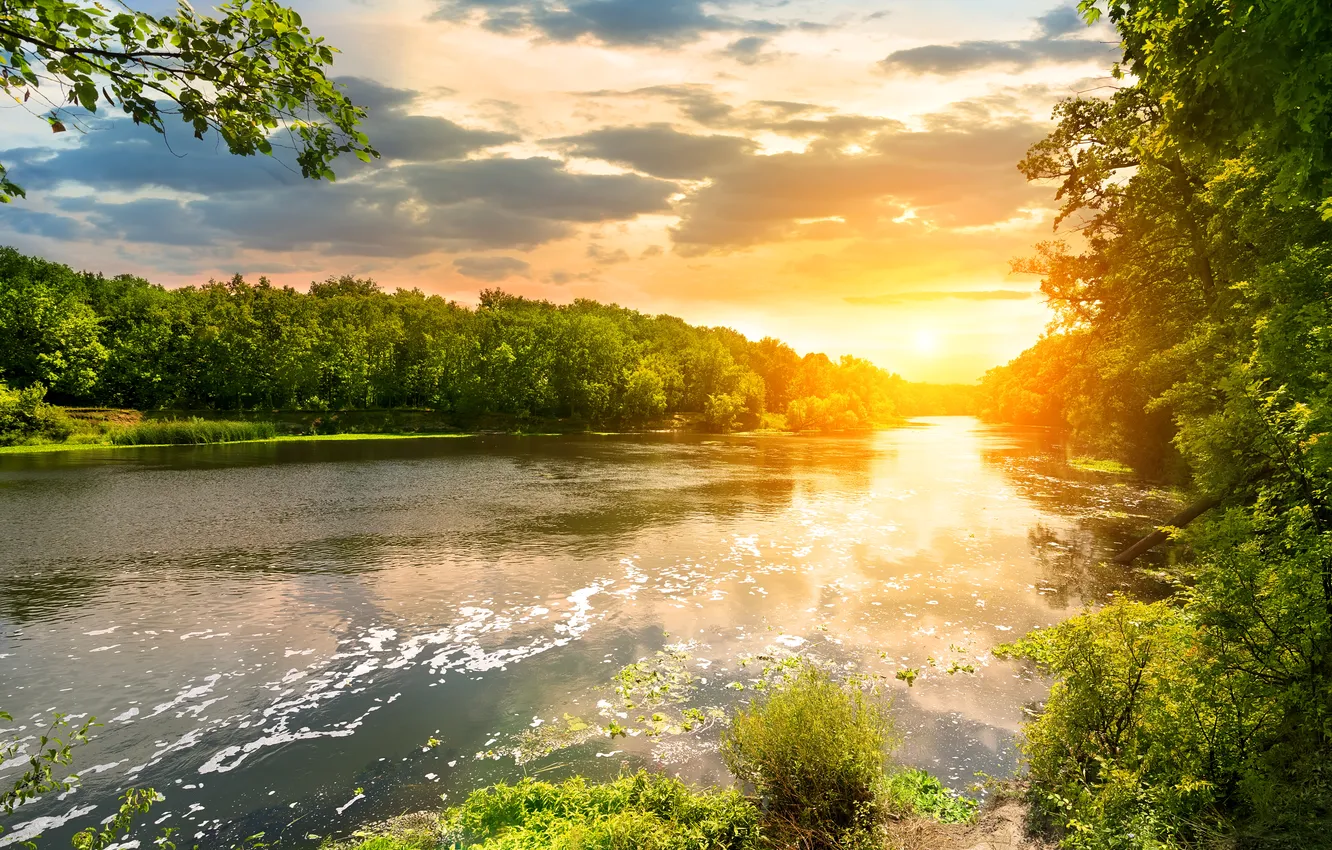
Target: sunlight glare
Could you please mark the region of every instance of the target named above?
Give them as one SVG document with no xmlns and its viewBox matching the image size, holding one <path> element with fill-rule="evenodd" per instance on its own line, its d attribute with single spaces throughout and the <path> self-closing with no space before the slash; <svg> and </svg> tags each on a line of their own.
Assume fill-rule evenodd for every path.
<svg viewBox="0 0 1332 850">
<path fill-rule="evenodd" d="M 932 355 L 938 353 L 940 346 L 940 338 L 938 333 L 931 329 L 922 329 L 915 332 L 913 339 L 913 348 L 918 354 L 927 355 Z"/>
</svg>

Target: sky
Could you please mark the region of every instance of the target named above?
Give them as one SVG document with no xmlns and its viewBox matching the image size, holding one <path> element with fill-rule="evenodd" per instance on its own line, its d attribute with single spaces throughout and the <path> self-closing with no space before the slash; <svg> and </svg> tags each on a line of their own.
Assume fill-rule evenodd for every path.
<svg viewBox="0 0 1332 850">
<path fill-rule="evenodd" d="M 368 114 L 365 130 L 383 157 L 370 165 L 340 159 L 337 183 L 307 181 L 274 158 L 235 158 L 171 125 L 166 140 L 112 115 L 96 116 L 59 136 L 23 109 L 0 107 L 0 158 L 29 198 L 0 208 L 0 243 L 88 270 L 136 274 L 172 287 L 241 274 L 302 288 L 329 275 L 352 274 L 473 304 L 485 287 L 563 303 L 585 297 L 785 341 L 799 351 L 860 355 L 911 380 L 970 382 L 1035 342 L 1050 318 L 1034 277 L 1009 273 L 1009 262 L 1053 236 L 1053 187 L 1027 184 L 1015 167 L 1025 150 L 1048 131 L 1055 102 L 1102 86 L 1117 53 L 1110 30 L 1084 28 L 1070 3 L 969 0 L 288 0 L 311 28 L 341 50 L 332 72 Z"/>
</svg>

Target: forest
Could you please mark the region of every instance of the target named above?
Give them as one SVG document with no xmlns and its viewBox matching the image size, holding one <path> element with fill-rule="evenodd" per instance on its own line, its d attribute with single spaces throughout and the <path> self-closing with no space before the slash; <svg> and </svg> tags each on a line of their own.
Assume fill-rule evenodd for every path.
<svg viewBox="0 0 1332 850">
<path fill-rule="evenodd" d="M 728 328 L 694 327 L 673 316 L 654 316 L 582 299 L 563 306 L 487 289 L 475 309 L 412 289 L 385 292 L 372 280 L 345 276 L 312 283 L 308 293 L 242 277 L 171 290 L 131 276 L 104 277 L 0 248 L 0 335 L 13 343 L 0 348 L 0 378 L 14 391 L 45 388 L 47 401 L 68 405 L 197 411 L 431 409 L 468 423 L 483 415 L 560 418 L 588 423 L 639 426 L 661 423 L 676 414 L 693 414 L 711 429 L 862 430 L 900 421 L 903 415 L 967 412 L 971 399 L 970 387 L 910 383 L 861 358 L 804 355 L 772 337 L 755 342 Z"/>
<path fill-rule="evenodd" d="M 1011 650 L 1055 675 L 1046 711 L 1027 728 L 1027 758 L 1038 811 L 1070 847 L 1325 846 L 1332 815 L 1332 456 L 1332 240 L 1332 22 L 1323 3 L 1286 0 L 1258 5 L 1111 0 L 1081 5 L 1090 20 L 1106 12 L 1124 41 L 1118 84 L 1107 96 L 1071 98 L 1057 106 L 1054 131 L 1031 148 L 1019 167 L 1028 178 L 1056 186 L 1059 234 L 1013 268 L 1038 274 L 1056 317 L 1048 333 L 1023 355 L 984 376 L 977 406 L 990 421 L 1056 426 L 1080 449 L 1117 456 L 1151 479 L 1170 481 L 1220 505 L 1186 528 L 1171 528 L 1179 592 L 1172 601 L 1150 605 L 1123 601 L 1029 636 Z"/>
</svg>

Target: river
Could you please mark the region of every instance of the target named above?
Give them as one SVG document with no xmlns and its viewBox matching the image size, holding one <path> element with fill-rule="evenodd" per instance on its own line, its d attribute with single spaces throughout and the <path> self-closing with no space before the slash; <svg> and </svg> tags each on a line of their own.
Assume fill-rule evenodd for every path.
<svg viewBox="0 0 1332 850">
<path fill-rule="evenodd" d="M 82 788 L 20 808 L 0 844 L 40 831 L 62 846 L 74 827 L 109 816 L 124 788 L 152 786 L 165 796 L 148 817 L 143 846 L 160 827 L 176 827 L 182 845 L 225 846 L 257 831 L 299 847 L 373 819 L 457 800 L 477 786 L 529 774 L 553 779 L 576 772 L 602 777 L 642 766 L 702 782 L 727 781 L 715 752 L 716 728 L 683 735 L 587 738 L 542 758 L 514 758 L 513 746 L 538 730 L 602 724 L 612 674 L 669 646 L 686 656 L 702 703 L 728 705 L 753 693 L 725 687 L 758 675 L 739 658 L 797 651 L 885 679 L 904 742 L 899 756 L 963 790 L 979 772 L 1001 776 L 1015 770 L 1017 730 L 1048 686 L 1016 663 L 992 659 L 990 648 L 1120 592 L 1151 597 L 1162 589 L 1139 572 L 1100 563 L 1109 553 L 1172 510 L 1166 495 L 1118 476 L 1075 469 L 1045 433 L 987 427 L 969 418 L 943 418 L 858 437 L 656 435 L 468 438 L 267 443 L 0 456 L 0 707 L 15 715 L 9 732 L 31 737 L 54 710 L 96 716 L 102 725 L 78 757 Z M 921 671 L 913 686 L 892 677 L 905 667 Z M 976 669 L 949 675 L 949 663 Z M 19 766 L 0 766 L 0 782 Z"/>
</svg>

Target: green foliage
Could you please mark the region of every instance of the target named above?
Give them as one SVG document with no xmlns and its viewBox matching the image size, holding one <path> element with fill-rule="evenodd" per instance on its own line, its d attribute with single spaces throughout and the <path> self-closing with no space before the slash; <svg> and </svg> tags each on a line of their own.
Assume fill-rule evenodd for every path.
<svg viewBox="0 0 1332 850">
<path fill-rule="evenodd" d="M 1036 273 L 1057 317 L 1051 334 L 1012 363 L 986 375 L 981 408 L 992 419 L 1062 425 L 1078 449 L 1124 461 L 1142 473 L 1175 478 L 1223 504 L 1177 537 L 1190 553 L 1181 565 L 1189 589 L 1167 606 L 1118 603 L 1022 641 L 1018 650 L 1056 677 L 1047 709 L 1027 730 L 1027 755 L 1039 809 L 1069 847 L 1190 846 L 1215 842 L 1294 848 L 1325 844 L 1332 814 L 1332 503 L 1332 203 L 1332 19 L 1315 0 L 1228 3 L 1221 0 L 1082 0 L 1088 18 L 1107 10 L 1124 43 L 1124 62 L 1135 80 L 1104 99 L 1076 98 L 1057 107 L 1055 131 L 1031 149 L 1019 167 L 1028 178 L 1057 181 L 1060 217 L 1080 230 L 1079 248 L 1048 242 L 1014 270 Z"/>
<path fill-rule="evenodd" d="M 491 291 L 483 292 L 476 310 L 413 290 L 385 293 L 373 281 L 346 276 L 313 283 L 309 294 L 241 278 L 170 291 L 131 276 L 108 279 L 0 249 L 0 330 L 23 344 L 0 347 L 0 377 L 18 388 L 41 382 L 63 401 L 95 406 L 193 410 L 288 409 L 327 411 L 426 407 L 466 422 L 491 416 L 569 418 L 590 424 L 651 426 L 677 414 L 701 414 L 715 430 L 758 427 L 773 400 L 827 398 L 836 418 L 849 409 L 856 429 L 897 423 L 897 398 L 922 389 L 869 363 L 847 357 L 835 363 L 822 354 L 802 357 L 771 338 L 755 343 L 729 329 L 692 327 L 679 320 L 581 300 L 562 306 Z M 940 404 L 947 393 L 923 392 Z"/>
<path fill-rule="evenodd" d="M 72 776 L 60 778 L 55 771 L 73 763 L 73 749 L 86 743 L 93 723 L 90 719 L 79 725 L 72 725 L 66 715 L 56 714 L 48 728 L 37 740 L 35 750 L 27 755 L 27 769 L 15 779 L 0 788 L 0 816 L 9 817 L 17 807 L 44 794 L 69 791 L 78 779 Z M 15 739 L 0 742 L 0 764 L 22 758 L 25 753 L 23 743 Z M 0 710 L 0 720 L 12 722 L 12 716 Z"/>
<path fill-rule="evenodd" d="M 666 412 L 668 402 L 663 379 L 653 370 L 640 366 L 632 371 L 627 377 L 623 403 L 624 417 L 628 422 L 639 423 L 648 422 L 661 416 Z"/>
<path fill-rule="evenodd" d="M 100 827 L 89 827 L 76 834 L 71 841 L 75 850 L 104 850 L 126 835 L 138 814 L 147 814 L 158 800 L 162 799 L 153 789 L 130 789 L 122 795 L 119 809 L 109 822 Z"/>
<path fill-rule="evenodd" d="M 1198 601 L 1183 611 L 1164 603 L 1148 604 L 1119 600 L 1101 610 L 1031 634 L 1001 652 L 1033 661 L 1055 680 L 1045 710 L 1026 728 L 1024 746 L 1037 816 L 1071 848 L 1187 847 L 1220 835 L 1260 837 L 1267 846 L 1307 847 L 1326 827 L 1331 786 L 1325 774 L 1320 738 L 1328 719 L 1327 695 L 1312 693 L 1295 681 L 1307 675 L 1309 645 L 1288 644 L 1295 634 L 1263 635 L 1257 617 L 1275 625 L 1284 619 L 1270 597 L 1260 611 L 1235 599 L 1219 600 L 1213 588 L 1202 588 Z M 1229 559 L 1233 584 L 1251 588 L 1238 554 Z M 1298 605 L 1294 586 L 1285 592 L 1270 586 L 1265 593 Z M 1265 565 L 1269 577 L 1296 572 Z M 1247 609 L 1255 622 L 1232 622 Z"/>
<path fill-rule="evenodd" d="M 721 753 L 734 776 L 756 790 L 772 835 L 778 844 L 828 848 L 873 845 L 877 824 L 887 811 L 888 801 L 884 794 L 884 770 L 890 748 L 895 744 L 892 721 L 882 700 L 875 694 L 835 681 L 826 671 L 811 663 L 804 663 L 787 682 L 737 712 L 723 737 Z"/>
<path fill-rule="evenodd" d="M 92 389 L 107 358 L 107 351 L 100 341 L 99 321 L 95 311 L 72 290 L 78 278 L 65 267 L 20 256 L 6 248 L 0 250 L 0 330 L 0 337 L 8 341 L 0 349 L 0 377 L 12 384 L 23 387 L 38 383 L 70 396 L 85 394 Z"/>
<path fill-rule="evenodd" d="M 276 428 L 272 423 L 262 422 L 211 420 L 193 418 L 188 420 L 155 420 L 113 430 L 109 436 L 113 445 L 155 445 L 202 444 L 271 439 L 277 435 Z"/>
<path fill-rule="evenodd" d="M 979 803 L 947 788 L 934 776 L 923 770 L 911 768 L 893 771 L 888 777 L 886 793 L 893 809 L 902 812 L 911 813 L 945 823 L 968 823 L 975 819 Z"/>
<path fill-rule="evenodd" d="M 1270 0 L 1266 2 L 1209 0 L 1181 3 L 1176 0 L 1080 0 L 1080 9 L 1093 19 L 1105 8 L 1123 40 L 1124 62 L 1154 103 L 1160 104 L 1161 115 L 1173 137 L 1225 157 L 1246 145 L 1274 165 L 1275 185 L 1285 198 L 1319 202 L 1332 195 L 1328 179 L 1332 166 L 1332 17 L 1321 0 Z"/>
<path fill-rule="evenodd" d="M 618 850 L 693 850 L 699 848 L 742 850 L 759 846 L 759 815 L 755 806 L 735 791 L 695 792 L 676 779 L 641 772 L 604 784 L 590 784 L 578 777 L 557 785 L 525 779 L 514 786 L 503 784 L 472 793 L 464 804 L 444 815 L 445 839 L 450 845 L 498 850 Z M 359 850 L 396 850 L 423 845 L 380 838 L 357 846 Z"/>
<path fill-rule="evenodd" d="M 725 433 L 734 430 L 743 407 L 743 399 L 737 394 L 722 393 L 708 396 L 704 406 L 704 421 L 711 430 Z"/>
<path fill-rule="evenodd" d="M 38 383 L 21 390 L 11 390 L 4 383 L 0 383 L 0 446 L 24 444 L 40 441 L 58 442 L 66 439 L 74 432 L 74 425 L 71 419 L 58 407 L 45 403 L 45 388 Z"/>
<path fill-rule="evenodd" d="M 22 805 L 48 794 L 68 792 L 78 785 L 78 774 L 59 776 L 73 762 L 75 749 L 87 743 L 95 720 L 90 718 L 79 724 L 71 723 L 68 716 L 56 713 L 44 733 L 37 737 L 31 752 L 27 750 L 24 740 L 14 737 L 0 741 L 0 764 L 12 764 L 26 760 L 27 766 L 24 772 L 0 785 L 0 819 L 8 818 Z M 77 834 L 73 840 L 76 850 L 102 850 L 112 844 L 130 828 L 136 815 L 148 812 L 159 796 L 151 789 L 129 789 L 122 798 L 122 804 L 117 814 L 100 828 L 91 827 Z M 13 718 L 6 712 L 0 710 L 0 721 L 12 722 Z M 0 834 L 4 833 L 4 824 L 0 822 Z"/>
<path fill-rule="evenodd" d="M 63 132 L 79 110 L 96 113 L 101 102 L 164 134 L 166 116 L 177 115 L 199 139 L 214 130 L 234 155 L 272 154 L 276 139 L 291 142 L 298 166 L 305 177 L 333 179 L 332 160 L 347 151 L 366 161 L 377 155 L 358 127 L 364 116 L 325 75 L 336 51 L 304 26 L 298 13 L 271 0 L 233 0 L 220 6 L 216 18 L 199 14 L 183 1 L 174 15 L 159 16 L 77 0 L 15 0 L 0 5 L 0 90 L 18 102 L 40 105 L 53 132 Z M 0 167 L 0 203 L 25 194 Z"/>
<path fill-rule="evenodd" d="M 1206 751 L 1202 731 L 1225 729 L 1228 718 L 1214 712 L 1220 705 L 1190 706 L 1190 677 L 1181 677 L 1194 644 L 1195 630 L 1178 612 L 1162 602 L 1151 605 L 1120 600 L 1096 613 L 1082 615 L 1052 628 L 1034 632 L 999 654 L 1030 659 L 1055 680 L 1043 713 L 1026 727 L 1024 746 L 1038 816 L 1064 836 L 1064 846 L 1083 848 L 1173 846 L 1181 839 L 1180 824 L 1206 815 L 1214 801 L 1215 786 L 1205 768 L 1218 754 Z M 1206 711 L 1207 716 L 1194 716 L 1190 709 Z"/>
</svg>

